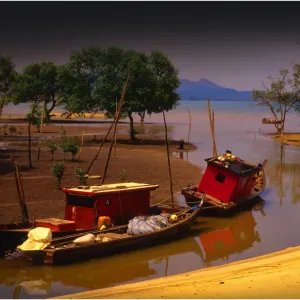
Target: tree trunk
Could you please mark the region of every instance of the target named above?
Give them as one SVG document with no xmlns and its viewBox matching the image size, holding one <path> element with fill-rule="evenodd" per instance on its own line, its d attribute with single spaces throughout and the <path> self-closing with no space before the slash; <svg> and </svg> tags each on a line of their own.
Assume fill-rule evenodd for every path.
<svg viewBox="0 0 300 300">
<path fill-rule="evenodd" d="M 134 125 L 133 118 L 131 113 L 128 113 L 128 116 L 130 120 L 130 138 L 131 140 L 135 140 L 136 139 L 134 129 Z"/>
<path fill-rule="evenodd" d="M 2 115 L 4 104 L 0 104 L 0 120 Z"/>
<path fill-rule="evenodd" d="M 144 124 L 144 120 L 146 111 L 138 113 L 141 119 L 141 121 L 140 122 L 142 126 Z"/>
<path fill-rule="evenodd" d="M 47 110 L 47 107 L 46 110 L 46 116 L 50 115 L 51 111 L 52 112 L 56 105 L 56 100 L 53 100 L 52 103 L 51 107 Z"/>
<path fill-rule="evenodd" d="M 31 122 L 29 122 L 28 125 L 28 151 L 29 165 L 30 169 L 32 169 L 32 165 L 31 152 Z"/>
</svg>

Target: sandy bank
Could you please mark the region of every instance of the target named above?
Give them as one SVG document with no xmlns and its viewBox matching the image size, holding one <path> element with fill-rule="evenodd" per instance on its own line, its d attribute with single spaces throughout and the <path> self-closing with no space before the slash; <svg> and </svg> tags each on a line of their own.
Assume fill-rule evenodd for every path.
<svg viewBox="0 0 300 300">
<path fill-rule="evenodd" d="M 222 266 L 214 267 L 177 275 L 137 283 L 91 291 L 58 297 L 59 298 L 279 298 L 299 298 L 300 292 L 300 246 L 281 251 Z"/>
<path fill-rule="evenodd" d="M 296 146 L 300 146 L 300 133 L 285 133 L 283 136 L 283 143 L 287 145 Z M 269 133 L 271 134 L 267 134 L 276 140 L 276 141 L 280 142 L 281 140 L 281 135 L 277 133 Z"/>
</svg>

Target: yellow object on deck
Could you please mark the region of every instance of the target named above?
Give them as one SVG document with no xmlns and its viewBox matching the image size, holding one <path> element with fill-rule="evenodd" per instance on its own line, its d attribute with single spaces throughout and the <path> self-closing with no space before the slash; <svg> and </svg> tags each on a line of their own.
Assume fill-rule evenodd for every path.
<svg viewBox="0 0 300 300">
<path fill-rule="evenodd" d="M 103 224 L 100 229 L 100 231 L 103 230 L 107 229 L 106 228 L 105 224 L 104 226 Z"/>
<path fill-rule="evenodd" d="M 23 251 L 29 251 L 42 250 L 48 246 L 51 243 L 52 239 L 52 233 L 50 229 L 48 228 L 41 227 L 37 227 L 29 231 L 28 235 L 28 239 L 21 245 L 17 247 L 19 249 Z"/>
<path fill-rule="evenodd" d="M 177 215 L 171 215 L 170 219 L 171 219 L 172 222 L 176 222 L 178 219 Z"/>
</svg>

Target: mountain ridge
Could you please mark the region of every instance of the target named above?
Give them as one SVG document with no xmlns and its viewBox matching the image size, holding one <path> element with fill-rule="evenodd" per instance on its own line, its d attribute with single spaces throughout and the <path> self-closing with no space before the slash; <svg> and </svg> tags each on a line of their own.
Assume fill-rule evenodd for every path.
<svg viewBox="0 0 300 300">
<path fill-rule="evenodd" d="M 205 100 L 206 98 L 210 98 L 211 100 L 220 101 L 250 101 L 252 98 L 252 91 L 240 91 L 230 88 L 223 87 L 205 78 L 202 78 L 198 80 L 194 81 L 187 79 L 183 78 L 179 87 L 177 91 L 180 95 L 182 101 L 186 100 L 195 101 Z"/>
</svg>

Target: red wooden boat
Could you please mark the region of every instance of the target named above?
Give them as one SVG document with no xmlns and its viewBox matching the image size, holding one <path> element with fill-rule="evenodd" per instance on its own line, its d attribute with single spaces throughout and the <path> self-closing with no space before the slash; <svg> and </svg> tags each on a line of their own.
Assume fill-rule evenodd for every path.
<svg viewBox="0 0 300 300">
<path fill-rule="evenodd" d="M 61 237 L 67 235 L 89 231 L 97 227 L 99 217 L 103 216 L 110 217 L 116 225 L 127 223 L 132 217 L 141 214 L 148 214 L 148 210 L 150 205 L 150 191 L 158 188 L 158 185 L 154 185 L 141 183 L 130 182 L 128 183 L 121 183 L 91 186 L 80 186 L 73 188 L 67 188 L 61 189 L 66 193 L 65 208 L 65 216 L 64 220 L 54 218 L 44 219 L 40 219 L 26 223 L 12 224 L 0 224 L 0 255 L 3 256 L 7 250 L 12 250 L 25 241 L 30 230 L 36 227 L 45 227 L 51 229 L 53 238 Z"/>
<path fill-rule="evenodd" d="M 177 239 L 185 236 L 193 224 L 195 219 L 201 209 L 203 201 L 191 208 L 171 204 L 156 206 L 161 211 L 157 216 L 156 212 L 154 217 L 161 217 L 169 222 L 160 228 L 151 228 L 153 224 L 149 226 L 147 231 L 143 231 L 143 224 L 139 223 L 129 228 L 129 224 L 121 226 L 117 226 L 103 230 L 95 230 L 89 231 L 89 234 L 97 238 L 90 241 L 79 244 L 75 242 L 75 239 L 80 237 L 80 235 L 74 235 L 66 236 L 60 239 L 54 240 L 42 250 L 32 251 L 24 251 L 33 264 L 46 264 L 55 265 L 66 264 L 89 259 L 110 255 L 121 252 L 148 247 L 158 244 L 165 243 L 173 239 Z M 142 216 L 140 220 L 148 220 L 148 216 Z M 175 215 L 177 220 L 171 220 Z"/>
<path fill-rule="evenodd" d="M 264 168 L 267 161 L 266 159 L 262 164 L 254 165 L 232 155 L 228 149 L 225 154 L 218 157 L 214 157 L 205 159 L 207 163 L 207 167 L 201 180 L 198 186 L 189 186 L 181 190 L 181 192 L 185 197 L 187 205 L 192 206 L 199 202 L 206 192 L 203 208 L 210 208 L 220 212 L 230 211 L 234 208 L 246 203 L 260 195 L 264 191 L 266 183 Z"/>
</svg>

